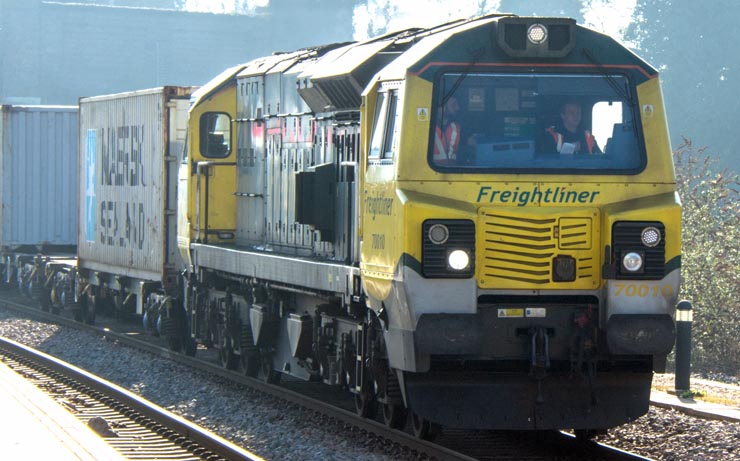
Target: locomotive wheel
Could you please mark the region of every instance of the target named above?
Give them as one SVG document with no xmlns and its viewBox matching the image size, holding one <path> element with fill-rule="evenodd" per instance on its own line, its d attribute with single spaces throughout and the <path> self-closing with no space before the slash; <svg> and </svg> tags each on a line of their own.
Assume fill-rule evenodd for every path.
<svg viewBox="0 0 740 461">
<path fill-rule="evenodd" d="M 219 356 L 222 366 L 226 369 L 230 370 L 234 370 L 238 368 L 239 362 L 238 358 L 234 352 L 232 347 L 228 338 L 224 338 L 224 344 L 220 347 L 219 352 Z"/>
<path fill-rule="evenodd" d="M 83 305 L 79 303 L 75 303 L 75 304 L 68 305 L 69 309 L 72 311 L 73 315 L 75 321 L 79 322 L 83 322 L 83 321 L 85 317 L 84 307 Z"/>
<path fill-rule="evenodd" d="M 197 344 L 195 339 L 188 337 L 183 339 L 184 345 L 184 352 L 187 356 L 194 357 L 196 356 L 197 348 Z"/>
<path fill-rule="evenodd" d="M 439 426 L 419 416 L 412 411 L 410 415 L 412 431 L 414 436 L 417 438 L 425 440 L 433 440 L 438 434 L 440 430 Z"/>
<path fill-rule="evenodd" d="M 267 356 L 263 356 L 261 362 L 261 377 L 266 383 L 273 384 L 278 384 L 281 380 L 282 374 L 274 370 L 272 366 L 272 361 Z"/>
<path fill-rule="evenodd" d="M 354 394 L 355 409 L 357 414 L 362 417 L 371 419 L 375 418 L 377 411 L 377 405 L 373 395 L 366 391 L 360 393 Z"/>
<path fill-rule="evenodd" d="M 407 412 L 402 399 L 402 395 L 399 382 L 395 371 L 388 369 L 387 361 L 383 360 L 382 366 L 384 378 L 381 382 L 381 386 L 385 397 L 382 407 L 382 414 L 384 423 L 391 428 L 398 429 L 402 429 L 405 425 L 407 417 Z"/>
<path fill-rule="evenodd" d="M 240 357 L 242 368 L 246 376 L 250 377 L 255 378 L 259 375 L 260 365 L 260 358 L 258 352 L 247 352 L 243 351 Z"/>
<path fill-rule="evenodd" d="M 382 404 L 382 415 L 384 424 L 388 427 L 396 429 L 401 429 L 405 426 L 407 413 L 405 408 L 401 405 L 389 403 Z"/>
<path fill-rule="evenodd" d="M 250 324 L 242 324 L 241 326 L 239 342 L 240 348 L 240 360 L 242 368 L 246 376 L 254 378 L 258 376 L 260 368 L 260 360 L 259 349 L 254 344 L 254 342 Z"/>
<path fill-rule="evenodd" d="M 608 433 L 606 430 L 584 429 L 576 429 L 573 431 L 577 441 L 583 443 L 591 441 L 594 437 Z"/>
</svg>

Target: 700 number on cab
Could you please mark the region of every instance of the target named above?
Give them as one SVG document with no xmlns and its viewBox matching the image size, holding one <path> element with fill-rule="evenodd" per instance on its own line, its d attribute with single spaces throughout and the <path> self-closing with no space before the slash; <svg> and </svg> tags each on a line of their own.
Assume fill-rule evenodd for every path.
<svg viewBox="0 0 740 461">
<path fill-rule="evenodd" d="M 614 296 L 637 297 L 645 298 L 646 297 L 669 297 L 673 295 L 674 291 L 674 287 L 671 285 L 653 285 L 629 283 L 616 283 Z"/>
</svg>

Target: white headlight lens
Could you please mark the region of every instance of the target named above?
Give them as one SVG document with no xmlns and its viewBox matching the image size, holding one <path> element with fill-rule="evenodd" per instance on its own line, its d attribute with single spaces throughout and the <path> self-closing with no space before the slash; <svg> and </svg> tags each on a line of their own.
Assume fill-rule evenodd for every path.
<svg viewBox="0 0 740 461">
<path fill-rule="evenodd" d="M 451 269 L 455 270 L 460 271 L 464 270 L 468 268 L 470 264 L 470 256 L 466 251 L 458 249 L 459 250 L 454 250 L 448 254 L 448 264 Z"/>
<path fill-rule="evenodd" d="M 657 228 L 653 227 L 648 227 L 643 229 L 641 235 L 641 240 L 644 245 L 648 247 L 652 248 L 656 246 L 660 243 L 661 239 L 661 233 Z"/>
<path fill-rule="evenodd" d="M 530 26 L 527 32 L 528 39 L 534 44 L 540 44 L 544 42 L 547 38 L 547 28 L 542 24 L 537 23 Z"/>
<path fill-rule="evenodd" d="M 622 262 L 623 266 L 627 271 L 631 272 L 635 272 L 639 271 L 642 267 L 643 263 L 643 259 L 641 255 L 635 252 L 631 252 L 624 255 Z"/>
<path fill-rule="evenodd" d="M 430 227 L 428 232 L 428 236 L 431 242 L 438 245 L 443 244 L 448 240 L 449 236 L 449 230 L 446 225 L 440 224 L 435 224 Z"/>
</svg>

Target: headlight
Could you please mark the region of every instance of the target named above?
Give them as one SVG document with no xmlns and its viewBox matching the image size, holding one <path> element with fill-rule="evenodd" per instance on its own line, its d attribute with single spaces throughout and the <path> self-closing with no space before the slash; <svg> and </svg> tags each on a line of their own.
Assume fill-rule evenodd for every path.
<svg viewBox="0 0 740 461">
<path fill-rule="evenodd" d="M 538 45 L 544 42 L 547 38 L 547 29 L 544 25 L 539 23 L 535 23 L 528 28 L 527 35 L 530 42 Z"/>
<path fill-rule="evenodd" d="M 465 270 L 469 267 L 470 263 L 470 256 L 465 250 L 457 249 L 450 252 L 447 259 L 448 265 L 451 269 L 457 271 L 461 271 Z"/>
<path fill-rule="evenodd" d="M 643 266 L 643 256 L 636 252 L 629 252 L 624 255 L 622 260 L 622 264 L 623 268 L 629 272 L 635 273 L 641 270 Z"/>
<path fill-rule="evenodd" d="M 643 229 L 641 233 L 641 242 L 646 246 L 652 248 L 656 247 L 660 243 L 661 239 L 661 234 L 659 230 L 655 227 L 650 226 Z"/>
<path fill-rule="evenodd" d="M 422 249 L 421 267 L 423 276 L 428 279 L 439 278 L 469 278 L 473 276 L 475 271 L 475 243 L 476 239 L 475 226 L 473 220 L 439 219 L 429 219 L 423 222 L 421 231 Z"/>
<path fill-rule="evenodd" d="M 612 232 L 612 255 L 608 266 L 604 267 L 605 278 L 659 280 L 666 276 L 665 246 L 667 237 L 670 233 L 664 224 L 658 221 L 621 221 L 613 223 Z"/>
<path fill-rule="evenodd" d="M 430 241 L 436 245 L 440 245 L 446 243 L 449 237 L 449 229 L 443 224 L 434 224 L 429 228 L 428 235 Z"/>
</svg>

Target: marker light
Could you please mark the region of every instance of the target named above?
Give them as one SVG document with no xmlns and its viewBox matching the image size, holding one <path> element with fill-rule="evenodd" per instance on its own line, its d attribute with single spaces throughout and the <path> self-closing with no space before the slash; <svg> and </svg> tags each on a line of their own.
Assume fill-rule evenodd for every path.
<svg viewBox="0 0 740 461">
<path fill-rule="evenodd" d="M 428 232 L 428 236 L 431 242 L 437 245 L 443 244 L 448 241 L 449 235 L 449 230 L 446 225 L 440 224 L 434 224 L 429 228 Z"/>
<path fill-rule="evenodd" d="M 544 42 L 547 38 L 548 33 L 547 29 L 544 25 L 539 23 L 535 23 L 529 27 L 527 32 L 527 36 L 530 42 L 538 45 Z"/>
<path fill-rule="evenodd" d="M 661 234 L 659 230 L 655 227 L 647 227 L 642 230 L 641 236 L 641 240 L 644 245 L 651 248 L 656 247 L 660 243 L 661 239 Z"/>
<path fill-rule="evenodd" d="M 635 252 L 630 252 L 625 254 L 622 260 L 622 264 L 623 268 L 630 272 L 639 272 L 643 265 L 643 258 L 639 253 Z"/>
<path fill-rule="evenodd" d="M 448 255 L 448 266 L 452 269 L 458 271 L 462 271 L 468 268 L 470 263 L 470 257 L 468 253 L 463 250 L 458 249 L 451 251 Z"/>
</svg>

